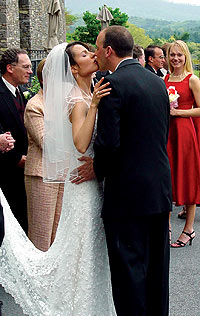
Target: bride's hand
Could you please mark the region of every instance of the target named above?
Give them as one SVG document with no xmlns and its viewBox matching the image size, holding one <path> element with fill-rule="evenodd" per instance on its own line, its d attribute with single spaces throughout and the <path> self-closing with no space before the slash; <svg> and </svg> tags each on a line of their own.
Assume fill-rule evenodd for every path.
<svg viewBox="0 0 200 316">
<path fill-rule="evenodd" d="M 104 79 L 104 77 L 102 77 L 98 83 L 96 83 L 94 88 L 92 101 L 91 104 L 92 107 L 97 107 L 102 97 L 106 96 L 110 94 L 111 88 L 106 88 L 109 86 L 110 82 L 104 83 L 106 84 L 101 85 Z"/>
</svg>

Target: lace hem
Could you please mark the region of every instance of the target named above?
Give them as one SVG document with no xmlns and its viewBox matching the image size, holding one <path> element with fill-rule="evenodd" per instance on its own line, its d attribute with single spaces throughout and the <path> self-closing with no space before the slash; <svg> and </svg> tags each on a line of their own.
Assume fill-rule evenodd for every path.
<svg viewBox="0 0 200 316">
<path fill-rule="evenodd" d="M 37 316 L 116 316 L 115 310 L 112 297 L 109 266 L 104 231 L 102 221 L 100 215 L 102 204 L 102 193 L 96 181 L 89 181 L 77 186 L 67 182 L 65 188 L 61 218 L 55 240 L 51 248 L 46 252 L 42 252 L 35 248 L 26 236 L 12 214 L 3 194 L 0 192 L 4 211 L 6 234 L 0 252 L 0 281 L 4 287 L 7 293 L 11 294 L 17 304 L 19 304 L 26 315 Z"/>
</svg>

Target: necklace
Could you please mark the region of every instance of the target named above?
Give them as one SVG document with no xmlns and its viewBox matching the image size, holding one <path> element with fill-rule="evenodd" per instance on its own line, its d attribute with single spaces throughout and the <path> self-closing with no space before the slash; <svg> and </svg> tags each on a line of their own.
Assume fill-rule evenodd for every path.
<svg viewBox="0 0 200 316">
<path fill-rule="evenodd" d="M 80 89 L 83 94 L 83 96 L 84 94 L 86 98 L 92 98 L 92 95 L 87 94 L 85 91 L 80 88 Z"/>
<path fill-rule="evenodd" d="M 173 72 L 170 76 L 170 77 L 180 79 L 181 80 L 185 78 L 187 74 L 184 72 L 179 75 L 174 75 Z"/>
</svg>

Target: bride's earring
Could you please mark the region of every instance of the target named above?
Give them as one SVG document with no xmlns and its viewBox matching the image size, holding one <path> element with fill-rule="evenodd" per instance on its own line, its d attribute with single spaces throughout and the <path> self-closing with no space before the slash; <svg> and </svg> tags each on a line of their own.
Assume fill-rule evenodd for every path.
<svg viewBox="0 0 200 316">
<path fill-rule="evenodd" d="M 78 74 L 77 72 L 76 79 L 78 79 Z"/>
</svg>

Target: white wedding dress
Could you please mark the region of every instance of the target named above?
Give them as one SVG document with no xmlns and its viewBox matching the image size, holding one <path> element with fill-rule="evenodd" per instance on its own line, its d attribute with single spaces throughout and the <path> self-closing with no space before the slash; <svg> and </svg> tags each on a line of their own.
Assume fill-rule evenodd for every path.
<svg viewBox="0 0 200 316">
<path fill-rule="evenodd" d="M 26 236 L 13 215 L 2 192 L 0 192 L 2 205 L 4 209 L 5 223 L 5 236 L 4 241 L 0 250 L 0 282 L 8 293 L 12 295 L 17 303 L 21 306 L 25 314 L 35 316 L 116 316 L 115 310 L 112 297 L 109 265 L 104 231 L 101 217 L 100 216 L 102 204 L 102 192 L 96 180 L 92 180 L 78 185 L 72 184 L 68 181 L 65 182 L 65 189 L 63 201 L 63 207 L 55 241 L 49 250 L 44 253 L 35 248 Z M 93 152 L 92 148 L 93 144 L 93 139 L 86 153 L 87 156 L 92 156 Z"/>
</svg>

